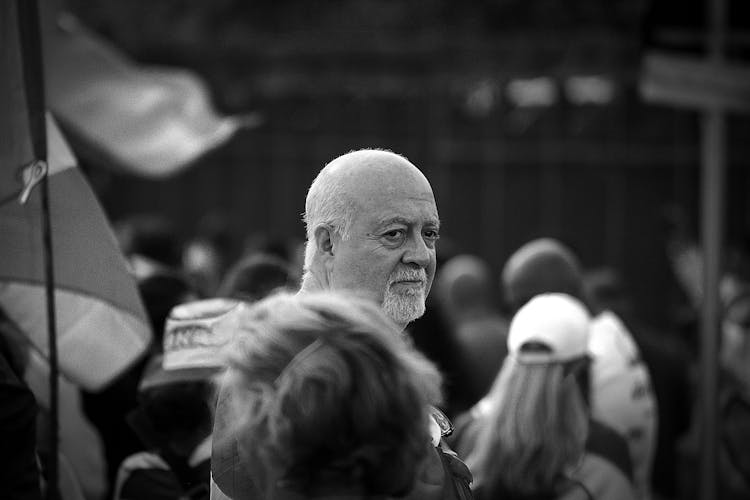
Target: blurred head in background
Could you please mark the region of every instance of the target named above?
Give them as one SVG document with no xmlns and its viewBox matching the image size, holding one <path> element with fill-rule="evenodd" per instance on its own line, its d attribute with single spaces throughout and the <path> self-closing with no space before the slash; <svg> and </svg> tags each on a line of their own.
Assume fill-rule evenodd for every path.
<svg viewBox="0 0 750 500">
<path fill-rule="evenodd" d="M 540 238 L 526 243 L 513 253 L 504 266 L 501 276 L 501 283 L 505 300 L 512 313 L 516 311 L 533 297 L 541 293 L 565 293 L 580 300 L 584 299 L 583 278 L 580 263 L 571 250 L 558 241 L 550 238 Z"/>
<path fill-rule="evenodd" d="M 115 229 L 117 237 L 123 252 L 129 258 L 136 256 L 148 262 L 153 266 L 167 267 L 172 270 L 180 270 L 182 265 L 182 243 L 173 224 L 165 217 L 155 214 L 141 214 L 132 216 L 117 223 Z"/>
<path fill-rule="evenodd" d="M 410 491 L 417 473 L 417 467 L 429 450 L 428 406 L 440 400 L 440 376 L 435 367 L 403 341 L 398 328 L 371 301 L 325 292 L 311 292 L 297 295 L 279 294 L 268 298 L 241 312 L 236 337 L 226 352 L 229 368 L 226 385 L 231 395 L 235 427 L 232 439 L 237 439 L 240 453 L 244 461 L 265 472 L 258 486 L 267 493 L 275 487 L 310 494 L 320 491 L 347 492 L 396 496 Z"/>
<path fill-rule="evenodd" d="M 295 276 L 289 264 L 277 256 L 265 254 L 255 254 L 243 258 L 229 269 L 218 288 L 217 295 L 223 297 L 232 298 L 249 302 L 255 302 L 278 290 L 290 290 L 295 287 Z"/>
</svg>

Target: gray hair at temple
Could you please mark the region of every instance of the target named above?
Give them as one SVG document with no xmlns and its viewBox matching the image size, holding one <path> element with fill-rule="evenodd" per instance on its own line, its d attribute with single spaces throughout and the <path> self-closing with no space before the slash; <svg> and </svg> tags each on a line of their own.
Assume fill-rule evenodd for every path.
<svg viewBox="0 0 750 500">
<path fill-rule="evenodd" d="M 280 482 L 308 492 L 333 478 L 334 485 L 326 483 L 324 487 L 362 486 L 370 493 L 393 495 L 403 494 L 412 488 L 418 465 L 428 451 L 428 408 L 441 400 L 441 377 L 436 367 L 409 345 L 398 329 L 376 304 L 350 296 L 345 297 L 332 292 L 316 292 L 294 295 L 280 294 L 261 301 L 241 312 L 235 339 L 226 351 L 228 364 L 227 383 L 232 403 L 232 414 L 240 455 L 249 463 L 260 463 L 266 474 L 259 488 L 267 490 Z"/>
</svg>

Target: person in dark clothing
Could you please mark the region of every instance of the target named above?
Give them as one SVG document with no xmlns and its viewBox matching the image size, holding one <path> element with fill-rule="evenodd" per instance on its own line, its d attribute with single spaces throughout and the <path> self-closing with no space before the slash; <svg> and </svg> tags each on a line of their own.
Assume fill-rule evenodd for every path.
<svg viewBox="0 0 750 500">
<path fill-rule="evenodd" d="M 152 328 L 153 340 L 148 354 L 137 361 L 108 386 L 97 392 L 81 390 L 83 412 L 96 428 L 102 438 L 107 468 L 108 499 L 112 495 L 119 464 L 128 456 L 144 449 L 145 445 L 127 422 L 126 415 L 138 406 L 138 389 L 144 370 L 152 356 L 161 353 L 163 349 L 163 334 L 167 317 L 171 309 L 177 305 L 195 299 L 196 293 L 188 281 L 175 272 L 162 269 L 141 279 L 138 285 Z"/>
<path fill-rule="evenodd" d="M 156 214 L 140 214 L 118 222 L 115 227 L 120 246 L 123 252 L 127 257 L 138 256 L 164 267 L 172 269 L 179 269 L 182 265 L 182 244 L 174 226 L 167 218 Z"/>
<path fill-rule="evenodd" d="M 612 268 L 602 268 L 588 271 L 584 278 L 586 293 L 592 308 L 596 311 L 611 310 L 622 320 L 638 345 L 644 362 L 650 371 L 654 394 L 658 402 L 658 420 L 659 424 L 651 480 L 653 491 L 658 497 L 668 499 L 677 497 L 678 491 L 677 465 L 678 461 L 678 443 L 686 433 L 690 425 L 692 398 L 689 372 L 690 360 L 687 346 L 675 338 L 645 323 L 638 318 L 631 299 L 628 295 L 619 273 Z"/>
<path fill-rule="evenodd" d="M 40 477 L 36 451 L 36 423 L 38 407 L 34 395 L 23 380 L 26 362 L 25 343 L 18 329 L 0 308 L 0 490 L 4 499 L 13 500 L 41 500 Z"/>
<path fill-rule="evenodd" d="M 737 500 L 750 498 L 750 401 L 750 280 L 746 277 L 733 276 L 738 285 L 724 298 L 719 358 L 720 368 L 718 384 L 718 397 L 719 407 L 717 424 L 719 433 L 716 499 L 721 500 Z M 702 401 L 696 400 L 691 425 L 679 448 L 681 474 L 680 481 L 680 498 L 695 499 L 699 490 L 697 481 L 702 452 L 702 439 L 704 420 L 699 418 Z"/>
<path fill-rule="evenodd" d="M 451 387 L 447 387 L 448 399 L 456 401 L 450 415 L 455 415 L 468 409 L 480 400 L 489 390 L 498 372 L 507 353 L 506 343 L 508 327 L 508 322 L 495 307 L 492 283 L 492 274 L 487 264 L 476 256 L 465 254 L 453 257 L 440 267 L 436 275 L 436 281 L 434 294 L 441 311 L 446 318 L 454 349 L 448 354 L 455 360 L 456 368 L 460 376 L 455 378 L 461 383 L 453 388 L 457 394 L 452 394 Z"/>
<path fill-rule="evenodd" d="M 127 420 L 146 449 L 128 456 L 119 467 L 114 500 L 168 500 L 178 498 L 189 498 L 193 500 L 207 500 L 209 496 L 211 437 L 215 401 L 212 378 L 225 368 L 219 352 L 229 339 L 221 326 L 231 311 L 239 306 L 237 301 L 218 299 L 208 299 L 175 306 L 167 320 L 164 337 L 164 353 L 151 359 L 138 388 L 138 406 L 128 414 Z"/>
</svg>

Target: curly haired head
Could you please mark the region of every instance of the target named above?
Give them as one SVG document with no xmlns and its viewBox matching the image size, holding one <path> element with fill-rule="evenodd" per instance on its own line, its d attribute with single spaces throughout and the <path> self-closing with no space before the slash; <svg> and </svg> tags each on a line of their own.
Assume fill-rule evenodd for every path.
<svg viewBox="0 0 750 500">
<path fill-rule="evenodd" d="M 242 455 L 263 464 L 268 476 L 295 489 L 310 492 L 321 487 L 359 487 L 372 494 L 398 495 L 407 492 L 413 485 L 416 469 L 428 450 L 429 442 L 427 419 L 428 405 L 439 402 L 441 377 L 434 366 L 407 344 L 396 327 L 373 303 L 328 292 L 294 295 L 282 294 L 265 299 L 242 313 L 238 334 L 227 351 L 229 388 L 232 396 L 236 437 Z"/>
</svg>

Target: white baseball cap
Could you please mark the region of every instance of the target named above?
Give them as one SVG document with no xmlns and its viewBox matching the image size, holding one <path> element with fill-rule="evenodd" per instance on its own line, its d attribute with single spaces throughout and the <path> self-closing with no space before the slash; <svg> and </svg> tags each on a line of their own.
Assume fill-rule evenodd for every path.
<svg viewBox="0 0 750 500">
<path fill-rule="evenodd" d="M 566 294 L 558 293 L 538 294 L 520 308 L 511 321 L 507 343 L 509 355 L 521 364 L 537 364 L 562 363 L 591 355 L 588 348 L 591 317 L 583 304 L 578 300 Z M 542 348 L 532 350 L 528 348 L 535 344 Z"/>
<path fill-rule="evenodd" d="M 229 299 L 215 298 L 196 301 L 176 306 L 172 309 L 166 322 L 163 342 L 164 354 L 155 358 L 146 369 L 139 388 L 143 390 L 175 382 L 183 382 L 207 379 L 223 369 L 223 361 L 220 354 L 222 348 L 231 338 L 233 331 L 231 324 L 235 311 L 242 307 L 240 302 Z"/>
</svg>

